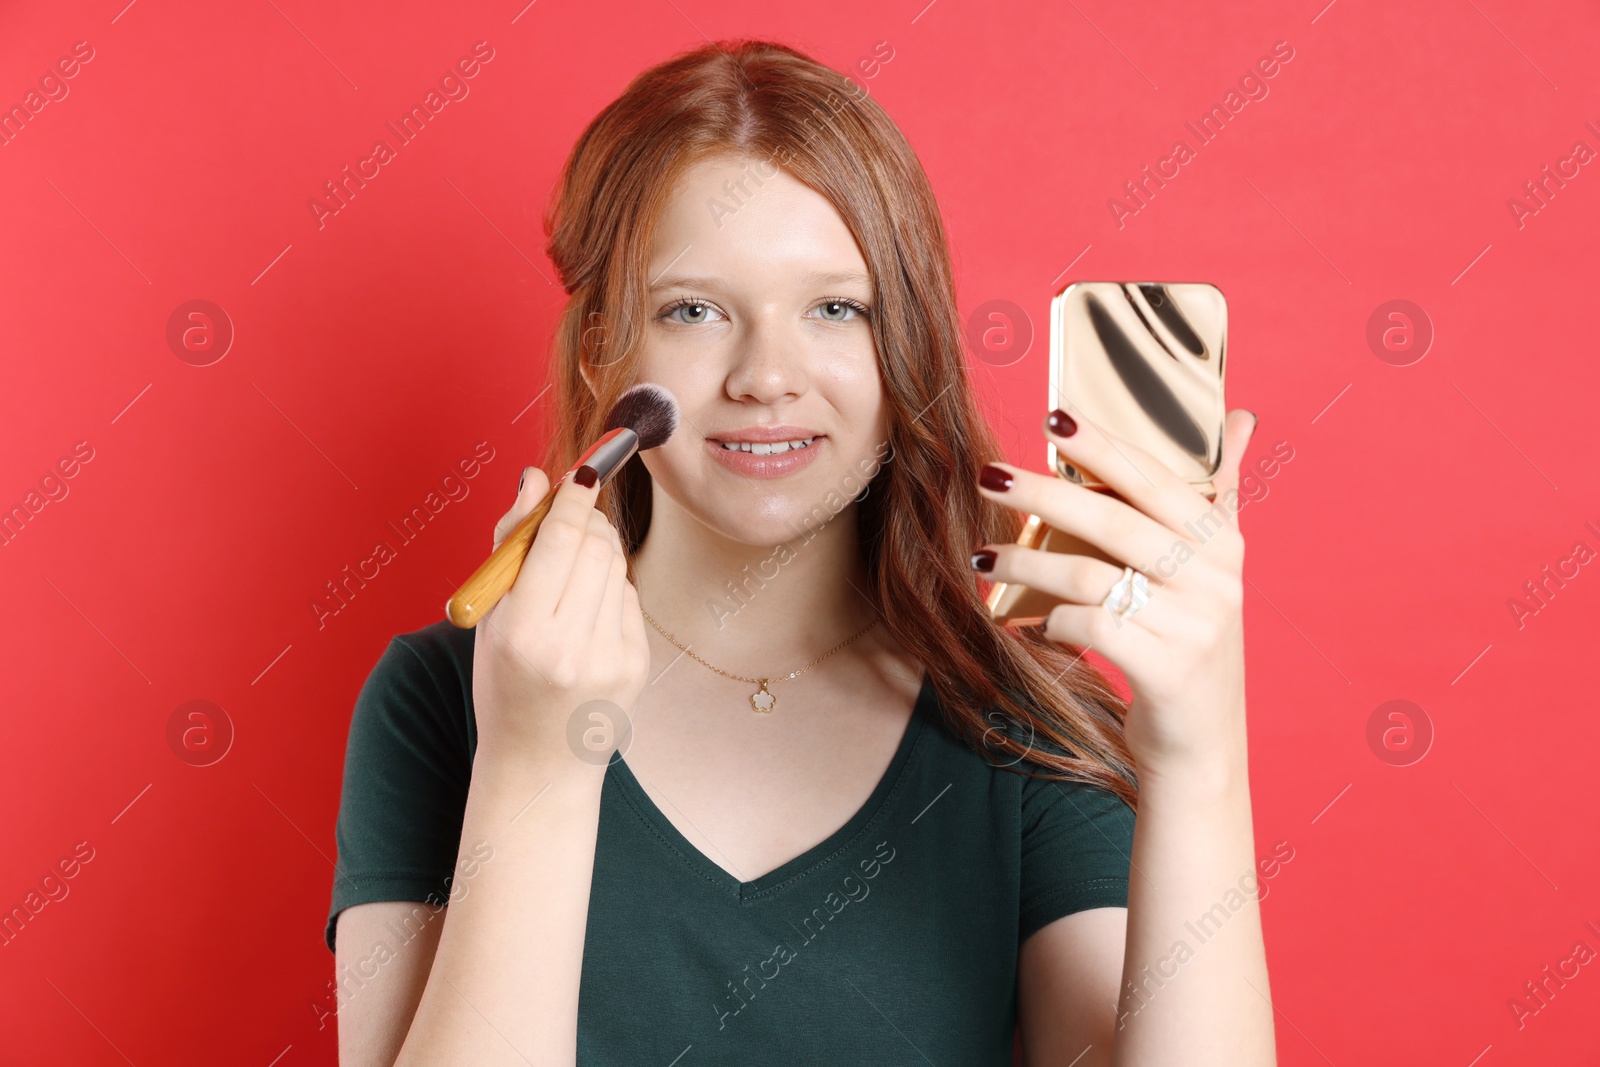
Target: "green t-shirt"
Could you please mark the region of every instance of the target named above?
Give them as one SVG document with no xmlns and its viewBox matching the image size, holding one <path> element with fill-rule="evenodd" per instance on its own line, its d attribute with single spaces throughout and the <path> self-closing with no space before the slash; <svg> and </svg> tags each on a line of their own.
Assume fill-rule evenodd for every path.
<svg viewBox="0 0 1600 1067">
<path fill-rule="evenodd" d="M 585 1065 L 839 1064 L 1010 1065 L 1016 1014 L 1018 949 L 1023 939 L 1053 920 L 1082 909 L 1126 906 L 1134 815 L 1117 796 L 1097 787 L 1031 778 L 1000 766 L 946 731 L 937 694 L 926 675 L 916 707 L 887 771 L 863 807 L 825 841 L 765 875 L 743 884 L 697 850 L 654 805 L 621 757 L 612 756 L 603 784 L 580 988 L 578 1062 Z M 351 723 L 337 827 L 339 862 L 325 935 L 331 950 L 339 911 L 371 901 L 444 902 L 454 876 L 470 892 L 471 867 L 456 868 L 476 735 L 471 692 L 474 634 L 441 621 L 393 639 L 361 688 Z M 397 952 L 416 924 L 390 928 L 388 949 Z"/>
</svg>

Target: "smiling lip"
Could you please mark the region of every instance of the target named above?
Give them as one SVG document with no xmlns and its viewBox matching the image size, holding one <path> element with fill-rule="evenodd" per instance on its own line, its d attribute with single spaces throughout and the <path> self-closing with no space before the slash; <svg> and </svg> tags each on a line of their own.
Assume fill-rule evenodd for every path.
<svg viewBox="0 0 1600 1067">
<path fill-rule="evenodd" d="M 785 424 L 770 426 L 751 426 L 741 429 L 708 435 L 708 440 L 723 442 L 772 442 L 792 440 L 800 440 L 823 435 L 812 429 Z"/>
<path fill-rule="evenodd" d="M 812 464 L 827 438 L 823 435 L 801 428 L 781 426 L 777 427 L 752 427 L 739 431 L 733 431 L 720 438 L 707 437 L 705 447 L 717 463 L 748 478 L 781 478 L 797 473 Z M 763 455 L 723 448 L 722 442 L 767 442 L 805 439 L 814 438 L 808 446 L 798 449 L 792 447 L 783 453 Z"/>
</svg>

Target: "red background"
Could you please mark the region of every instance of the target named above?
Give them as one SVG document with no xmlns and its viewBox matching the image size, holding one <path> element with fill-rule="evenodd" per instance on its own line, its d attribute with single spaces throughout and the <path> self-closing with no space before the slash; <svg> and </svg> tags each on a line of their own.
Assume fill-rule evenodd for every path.
<svg viewBox="0 0 1600 1067">
<path fill-rule="evenodd" d="M 95 855 L 0 953 L 5 1063 L 333 1064 L 334 1026 L 316 1026 L 333 960 L 322 943 L 345 734 L 354 694 L 390 636 L 439 619 L 449 589 L 475 567 L 549 425 L 542 371 L 562 293 L 541 250 L 543 202 L 578 132 L 637 72 L 708 35 L 776 37 L 854 75 L 897 119 L 926 165 L 951 229 L 963 313 L 1002 299 L 1025 308 L 1036 334 L 1028 352 L 972 361 L 1012 460 L 1042 470 L 1048 298 L 1073 278 L 1207 280 L 1231 298 L 1230 403 L 1261 415 L 1254 459 L 1282 440 L 1294 451 L 1245 510 L 1252 756 L 1258 852 L 1292 847 L 1263 904 L 1283 1064 L 1571 1064 L 1600 1040 L 1600 962 L 1586 966 L 1520 1027 L 1507 1002 L 1600 929 L 1595 642 L 1600 563 L 1585 566 L 1520 627 L 1507 603 L 1582 540 L 1600 550 L 1593 320 L 1600 163 L 1589 163 L 1521 226 L 1506 202 L 1600 126 L 1600 20 L 1591 4 L 1466 0 L 1408 3 L 1058 4 L 713 2 L 380 4 L 109 2 L 7 6 L 0 38 L 0 103 L 15 104 L 81 39 L 95 55 L 0 153 L 4 366 L 0 397 L 0 507 L 17 506 L 80 440 L 94 455 L 0 552 L 6 617 L 0 909 L 16 907 L 79 841 Z M 495 50 L 469 88 L 321 229 L 306 204 L 481 39 Z M 1106 203 L 1281 40 L 1295 53 L 1220 135 L 1119 229 Z M 322 629 L 310 604 L 484 440 L 495 458 Z M 1379 360 L 1365 339 L 1373 310 L 1398 297 L 1422 306 L 1436 334 L 1424 358 L 1406 367 Z M 195 298 L 220 305 L 237 334 L 224 358 L 205 367 L 178 359 L 165 336 L 173 310 Z M 220 705 L 237 734 L 220 763 L 192 767 L 168 747 L 168 718 L 196 698 Z M 1394 767 L 1368 747 L 1367 719 L 1393 698 L 1419 704 L 1436 734 L 1420 762 Z"/>
</svg>

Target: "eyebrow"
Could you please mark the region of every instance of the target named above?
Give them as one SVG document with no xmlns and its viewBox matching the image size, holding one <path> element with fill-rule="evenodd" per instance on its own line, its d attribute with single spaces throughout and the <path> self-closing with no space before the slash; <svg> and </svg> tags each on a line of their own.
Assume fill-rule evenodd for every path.
<svg viewBox="0 0 1600 1067">
<path fill-rule="evenodd" d="M 869 274 L 859 270 L 829 271 L 812 270 L 800 276 L 802 283 L 828 285 L 857 283 L 865 285 L 871 284 Z M 722 277 L 708 275 L 698 276 L 676 275 L 662 279 L 651 286 L 651 291 L 675 288 L 684 288 L 714 290 L 727 285 Z"/>
</svg>

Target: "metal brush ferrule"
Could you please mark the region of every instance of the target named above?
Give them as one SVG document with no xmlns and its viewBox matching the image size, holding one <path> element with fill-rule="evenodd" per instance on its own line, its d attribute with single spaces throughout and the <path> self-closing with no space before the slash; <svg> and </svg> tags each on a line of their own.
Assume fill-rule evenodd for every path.
<svg viewBox="0 0 1600 1067">
<path fill-rule="evenodd" d="M 624 425 L 607 432 L 583 453 L 563 477 L 563 481 L 574 474 L 579 468 L 587 466 L 597 474 L 597 488 L 604 488 L 626 462 L 638 452 L 639 434 Z"/>
</svg>

